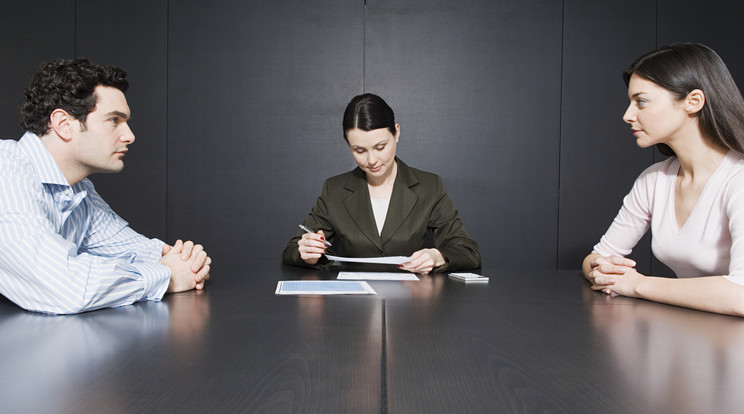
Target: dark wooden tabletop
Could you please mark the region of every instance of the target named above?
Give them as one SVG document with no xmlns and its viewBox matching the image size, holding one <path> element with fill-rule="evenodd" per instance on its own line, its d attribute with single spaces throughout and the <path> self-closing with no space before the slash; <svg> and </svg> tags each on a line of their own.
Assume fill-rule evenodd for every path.
<svg viewBox="0 0 744 414">
<path fill-rule="evenodd" d="M 48 316 L 26 312 L 5 300 L 0 301 L 0 411 L 11 413 L 147 413 L 151 412 L 352 413 L 732 413 L 744 410 L 744 320 L 621 297 L 610 297 L 591 291 L 578 271 L 518 271 L 483 269 L 479 272 L 490 277 L 489 284 L 465 284 L 441 274 L 422 276 L 419 282 L 369 282 L 379 294 L 367 296 L 275 296 L 277 280 L 336 278 L 337 270 L 319 271 L 269 264 L 215 272 L 205 292 L 167 295 L 163 301 L 68 316 Z"/>
</svg>

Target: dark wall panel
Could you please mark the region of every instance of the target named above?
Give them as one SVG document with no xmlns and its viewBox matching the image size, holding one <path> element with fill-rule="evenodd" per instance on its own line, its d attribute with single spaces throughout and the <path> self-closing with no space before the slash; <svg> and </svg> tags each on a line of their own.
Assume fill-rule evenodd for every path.
<svg viewBox="0 0 744 414">
<path fill-rule="evenodd" d="M 629 191 L 636 177 L 653 162 L 653 149 L 638 149 L 629 126 L 622 118 L 629 102 L 621 73 L 640 55 L 655 48 L 656 5 L 642 0 L 627 1 L 589 2 L 577 0 L 566 0 L 565 4 L 563 57 L 560 168 L 560 207 L 558 261 L 558 268 L 578 268 L 584 258 L 608 228 L 622 204 L 622 199 Z M 647 238 L 634 249 L 633 256 L 642 272 L 648 272 L 651 258 L 649 242 Z"/>
<path fill-rule="evenodd" d="M 0 72 L 0 139 L 19 139 L 24 132 L 20 125 L 20 114 L 19 109 L 23 99 L 22 93 L 32 75 L 42 62 L 61 57 L 72 57 L 74 50 L 75 21 L 74 16 L 74 0 L 58 1 L 33 1 L 13 0 L 3 1 L 0 16 L 0 58 L 3 62 Z"/>
<path fill-rule="evenodd" d="M 323 179 L 350 169 L 355 165 L 343 140 L 340 127 L 343 110 L 349 99 L 362 91 L 364 6 L 361 1 L 331 0 L 312 2 L 298 0 L 277 2 L 209 1 L 170 1 L 169 30 L 168 152 L 168 234 L 172 237 L 188 237 L 203 243 L 216 260 L 228 262 L 250 262 L 256 260 L 278 260 L 284 245 L 295 232 L 319 195 Z"/>
<path fill-rule="evenodd" d="M 732 74 L 740 90 L 744 87 L 744 54 L 741 47 L 741 41 L 744 37 L 744 27 L 741 23 L 741 19 L 744 14 L 744 3 L 728 0 L 716 0 L 706 1 L 703 7 L 699 1 L 685 0 L 658 0 L 659 4 L 658 35 L 658 46 L 681 41 L 697 42 L 705 44 L 713 49 L 722 57 Z"/>
<path fill-rule="evenodd" d="M 117 213 L 130 223 L 131 227 L 149 237 L 156 237 L 171 242 L 166 239 L 166 139 L 167 113 L 166 99 L 167 89 L 167 2 L 99 0 L 78 0 L 76 10 L 76 53 L 98 63 L 105 63 L 119 66 L 127 70 L 130 87 L 126 95 L 132 114 L 130 125 L 135 135 L 135 140 L 126 156 L 124 172 L 114 174 L 98 174 L 91 177 L 98 191 Z"/>
<path fill-rule="evenodd" d="M 18 112 L 23 88 L 41 61 L 78 55 L 126 68 L 131 82 L 128 100 L 133 113 L 132 126 L 137 137 L 121 174 L 92 176 L 101 194 L 137 231 L 171 241 L 180 236 L 202 242 L 218 263 L 277 260 L 284 244 L 314 203 L 324 179 L 355 167 L 340 129 L 342 112 L 349 98 L 366 90 L 380 94 L 394 107 L 403 131 L 398 154 L 409 164 L 441 175 L 470 232 L 481 245 L 486 265 L 575 268 L 611 222 L 638 173 L 659 157 L 651 150 L 638 149 L 621 118 L 628 102 L 620 73 L 634 58 L 658 45 L 683 40 L 707 43 L 723 56 L 739 85 L 744 84 L 744 55 L 740 51 L 742 5 L 733 1 L 714 0 L 703 5 L 692 1 L 622 2 L 479 0 L 457 2 L 412 0 L 340 0 L 267 2 L 172 0 L 165 2 L 68 1 L 4 2 L 0 20 L 0 54 L 7 63 L 0 68 L 0 137 L 17 139 L 21 134 Z M 633 252 L 643 271 L 667 272 L 651 260 L 647 239 Z"/>
<path fill-rule="evenodd" d="M 399 155 L 412 166 L 437 173 L 441 176 L 471 235 L 480 243 L 484 264 L 511 267 L 554 267 L 556 259 L 558 157 L 560 110 L 561 3 L 553 1 L 467 1 L 367 0 L 365 89 L 385 97 L 394 109 L 402 128 Z"/>
</svg>

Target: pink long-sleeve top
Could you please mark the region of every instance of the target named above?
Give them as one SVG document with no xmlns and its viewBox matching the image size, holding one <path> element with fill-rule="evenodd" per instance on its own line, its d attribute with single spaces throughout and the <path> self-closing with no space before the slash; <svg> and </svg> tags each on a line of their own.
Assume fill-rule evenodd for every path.
<svg viewBox="0 0 744 414">
<path fill-rule="evenodd" d="M 598 244 L 594 246 L 594 252 L 604 256 L 616 255 L 628 256 L 636 244 L 650 227 L 652 234 L 652 250 L 655 256 L 669 267 L 681 278 L 721 275 L 738 284 L 744 285 L 744 155 L 732 150 L 726 156 L 709 180 L 687 221 L 682 228 L 678 227 L 675 212 L 675 185 L 680 166 L 677 158 L 673 157 L 650 166 L 636 180 L 629 194 L 624 198 L 623 205 L 610 227 Z"/>
</svg>

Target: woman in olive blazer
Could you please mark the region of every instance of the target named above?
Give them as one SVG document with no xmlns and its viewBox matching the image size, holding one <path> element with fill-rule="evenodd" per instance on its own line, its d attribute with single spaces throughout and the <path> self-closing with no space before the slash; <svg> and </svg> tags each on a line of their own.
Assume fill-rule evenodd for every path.
<svg viewBox="0 0 744 414">
<path fill-rule="evenodd" d="M 303 224 L 317 233 L 298 232 L 289 242 L 281 255 L 284 264 L 313 266 L 327 264 L 325 239 L 332 241 L 332 248 L 337 254 L 351 257 L 410 256 L 412 261 L 399 265 L 401 269 L 417 273 L 458 269 L 472 269 L 480 267 L 480 258 L 477 243 L 471 239 L 445 191 L 439 176 L 409 167 L 394 155 L 401 129 L 394 121 L 393 111 L 380 97 L 370 94 L 356 96 L 348 105 L 344 117 L 344 135 L 359 166 L 353 170 L 326 180 L 321 195 Z M 433 240 L 433 248 L 426 248 L 427 240 Z"/>
</svg>

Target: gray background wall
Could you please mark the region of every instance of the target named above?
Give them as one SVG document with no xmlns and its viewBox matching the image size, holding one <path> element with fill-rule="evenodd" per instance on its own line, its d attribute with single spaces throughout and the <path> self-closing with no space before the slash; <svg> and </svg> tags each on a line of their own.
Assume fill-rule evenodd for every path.
<svg viewBox="0 0 744 414">
<path fill-rule="evenodd" d="M 652 149 L 639 149 L 621 118 L 628 101 L 620 72 L 642 53 L 674 41 L 698 41 L 709 45 L 723 57 L 741 88 L 744 77 L 744 56 L 739 46 L 744 30 L 738 20 L 744 13 L 744 4 L 731 0 L 694 1 L 464 0 L 330 0 L 226 1 L 3 0 L 0 22 L 0 137 L 17 139 L 21 134 L 18 112 L 22 90 L 40 62 L 62 57 L 84 56 L 98 62 L 120 65 L 128 71 L 131 84 L 127 97 L 133 112 L 132 126 L 138 138 L 128 154 L 124 173 L 92 176 L 100 193 L 137 231 L 168 241 L 186 237 L 203 243 L 215 261 L 215 276 L 220 264 L 275 260 L 315 201 L 324 179 L 355 167 L 339 129 L 343 109 L 352 96 L 365 92 L 379 93 L 392 106 L 403 129 L 397 154 L 410 165 L 440 174 L 471 235 L 479 242 L 486 267 L 576 268 L 612 220 L 637 174 L 661 156 Z M 642 272 L 669 272 L 652 260 L 647 239 L 633 252 Z"/>
</svg>

